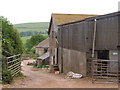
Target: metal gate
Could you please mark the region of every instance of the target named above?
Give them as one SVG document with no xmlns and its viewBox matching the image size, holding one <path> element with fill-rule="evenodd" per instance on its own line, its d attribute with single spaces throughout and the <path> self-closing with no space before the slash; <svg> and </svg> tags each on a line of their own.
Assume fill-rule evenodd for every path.
<svg viewBox="0 0 120 90">
<path fill-rule="evenodd" d="M 14 76 L 20 72 L 21 70 L 21 61 L 20 57 L 21 55 L 19 53 L 18 55 L 14 55 L 14 56 L 7 57 L 7 68 L 10 72 L 11 71 L 12 76 Z"/>
<path fill-rule="evenodd" d="M 98 60 L 92 60 L 92 66 L 91 64 L 92 68 L 91 66 L 92 69 L 92 73 L 91 71 L 92 75 L 92 82 L 95 83 L 118 83 L 118 60 L 104 60 L 100 59 Z"/>
</svg>

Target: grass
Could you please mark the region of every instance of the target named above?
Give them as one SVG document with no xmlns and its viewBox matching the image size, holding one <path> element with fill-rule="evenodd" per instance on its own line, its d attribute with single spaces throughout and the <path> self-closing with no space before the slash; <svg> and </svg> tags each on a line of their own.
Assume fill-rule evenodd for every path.
<svg viewBox="0 0 120 90">
<path fill-rule="evenodd" d="M 20 77 L 24 77 L 24 75 L 20 72 L 13 77 L 15 78 Z"/>
<path fill-rule="evenodd" d="M 28 38 L 29 40 L 31 37 L 32 36 L 27 36 L 25 37 L 21 37 L 21 39 L 23 43 L 24 46 L 25 44 Z"/>
</svg>

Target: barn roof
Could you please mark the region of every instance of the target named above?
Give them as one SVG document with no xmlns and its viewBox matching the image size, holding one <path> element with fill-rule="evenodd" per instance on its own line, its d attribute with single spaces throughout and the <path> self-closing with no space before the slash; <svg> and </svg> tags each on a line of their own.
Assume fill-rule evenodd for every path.
<svg viewBox="0 0 120 90">
<path fill-rule="evenodd" d="M 49 47 L 49 38 L 48 38 L 44 40 L 37 45 L 36 48 L 45 48 Z"/>
<path fill-rule="evenodd" d="M 90 14 L 92 15 L 86 14 L 61 14 L 53 13 L 51 16 L 51 21 L 50 22 L 49 29 L 48 33 L 50 33 L 50 29 L 53 21 L 58 25 L 66 23 L 80 20 L 91 17 L 97 16 L 99 15 L 94 15 Z"/>
<path fill-rule="evenodd" d="M 52 17 L 57 25 L 63 24 L 69 22 L 71 22 L 79 20 L 90 17 L 97 16 L 95 15 L 80 14 L 52 14 Z"/>
</svg>

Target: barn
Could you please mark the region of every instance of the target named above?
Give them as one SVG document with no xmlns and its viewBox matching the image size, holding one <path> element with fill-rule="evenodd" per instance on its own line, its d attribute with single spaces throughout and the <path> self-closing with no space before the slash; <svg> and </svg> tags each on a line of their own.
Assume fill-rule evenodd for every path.
<svg viewBox="0 0 120 90">
<path fill-rule="evenodd" d="M 77 16 L 80 18 L 74 19 L 74 20 L 69 17 L 70 14 L 66 15 L 53 14 L 51 18 L 50 27 L 49 27 L 50 47 L 50 67 L 52 71 L 50 72 L 54 71 L 54 64 L 55 66 L 57 65 L 59 69 L 60 72 L 66 73 L 70 71 L 81 74 L 85 77 L 87 77 L 87 76 L 92 78 L 93 82 L 98 81 L 113 81 L 117 82 L 118 81 L 116 77 L 118 77 L 118 29 L 118 17 L 120 16 L 120 12 L 116 12 L 104 15 L 97 16 L 99 15 L 85 16 L 84 18 L 80 16 Z M 74 18 L 75 16 L 76 15 L 72 15 Z M 66 21 L 69 20 L 68 22 Z"/>
<path fill-rule="evenodd" d="M 49 28 L 48 32 L 50 40 L 48 41 L 50 41 L 49 45 L 50 45 L 49 49 L 50 55 L 50 72 L 54 72 L 55 70 L 54 69 L 54 65 L 56 68 L 56 64 L 58 67 L 58 41 L 56 37 L 57 37 L 59 25 L 66 23 L 75 21 L 90 17 L 97 16 L 95 15 L 80 14 L 52 14 L 51 17 Z M 60 65 L 58 68 L 60 69 Z"/>
<path fill-rule="evenodd" d="M 48 38 L 44 40 L 37 45 L 36 44 L 36 48 L 35 51 L 36 49 L 36 53 L 39 57 L 40 56 L 44 54 L 48 51 L 49 45 L 49 38 Z"/>
<path fill-rule="evenodd" d="M 59 28 L 57 33 L 58 49 L 58 64 L 60 71 L 66 73 L 70 71 L 71 71 L 82 74 L 85 78 L 87 76 L 92 77 L 94 82 L 97 81 L 113 81 L 117 82 L 118 72 L 118 47 L 117 49 L 118 43 L 118 17 L 120 16 L 120 12 L 116 12 L 114 13 L 107 14 L 105 15 L 97 16 L 80 20 L 78 21 L 66 23 L 59 25 Z"/>
</svg>

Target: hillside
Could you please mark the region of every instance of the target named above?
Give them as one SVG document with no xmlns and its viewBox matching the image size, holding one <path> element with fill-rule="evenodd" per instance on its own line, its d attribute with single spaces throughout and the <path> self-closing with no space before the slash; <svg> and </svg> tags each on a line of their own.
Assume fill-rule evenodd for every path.
<svg viewBox="0 0 120 90">
<path fill-rule="evenodd" d="M 27 39 L 30 39 L 31 36 L 36 34 L 40 34 L 47 35 L 48 28 L 49 26 L 49 22 L 34 22 L 30 23 L 24 23 L 18 24 L 14 24 L 14 26 L 18 31 L 20 34 L 21 38 L 23 42 L 23 44 L 25 44 Z"/>
<path fill-rule="evenodd" d="M 36 22 L 32 23 L 25 23 L 19 24 L 15 24 L 14 27 L 18 29 L 19 32 L 34 31 L 44 31 L 48 30 L 49 23 L 47 22 Z"/>
<path fill-rule="evenodd" d="M 48 22 L 36 22 L 32 23 L 25 23 L 19 24 L 15 24 L 14 27 L 17 28 L 18 32 L 19 32 L 21 37 L 30 36 L 37 34 L 43 34 L 47 35 L 48 28 L 49 24 Z"/>
</svg>

